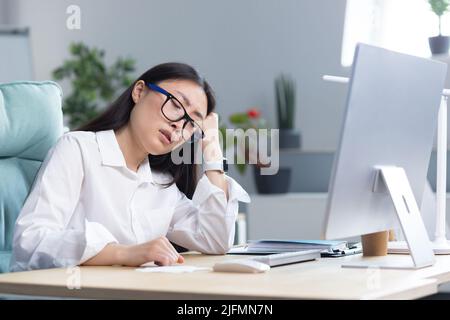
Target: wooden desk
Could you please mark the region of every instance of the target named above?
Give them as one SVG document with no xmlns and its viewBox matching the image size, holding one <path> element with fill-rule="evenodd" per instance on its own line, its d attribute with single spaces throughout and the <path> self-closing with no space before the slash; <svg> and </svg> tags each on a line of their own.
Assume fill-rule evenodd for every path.
<svg viewBox="0 0 450 320">
<path fill-rule="evenodd" d="M 281 298 L 308 299 L 415 299 L 436 293 L 439 284 L 450 281 L 450 256 L 438 256 L 436 266 L 419 270 L 346 269 L 341 267 L 342 262 L 363 259 L 360 255 L 341 258 L 327 259 L 273 268 L 265 274 L 219 273 L 206 271 L 199 271 L 191 273 L 149 273 L 135 272 L 135 268 L 115 267 L 79 267 L 81 289 L 68 289 L 67 284 L 72 276 L 68 269 L 53 269 L 4 274 L 0 275 L 0 293 L 7 294 L 85 298 L 126 299 L 207 299 L 224 298 L 277 299 Z M 206 266 L 211 267 L 217 260 L 242 258 L 240 256 L 208 256 L 187 252 L 185 265 Z M 409 259 L 409 256 L 389 255 L 390 259 Z"/>
</svg>

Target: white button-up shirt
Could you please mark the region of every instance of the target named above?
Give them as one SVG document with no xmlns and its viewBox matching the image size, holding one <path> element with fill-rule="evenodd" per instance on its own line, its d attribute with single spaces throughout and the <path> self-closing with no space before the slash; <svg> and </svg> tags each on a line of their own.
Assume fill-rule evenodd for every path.
<svg viewBox="0 0 450 320">
<path fill-rule="evenodd" d="M 213 254 L 222 254 L 228 251 L 233 242 L 235 221 L 238 211 L 238 201 L 250 202 L 249 196 L 237 182 L 227 176 L 229 196 L 228 202 L 223 190 L 212 184 L 205 174 L 199 181 L 191 201 L 173 183 L 169 188 L 160 185 L 171 181 L 170 175 L 152 171 L 147 158 L 140 166 L 137 172 L 128 169 L 113 130 L 96 132 L 70 132 L 62 136 L 49 152 L 40 169 L 32 189 L 17 219 L 14 234 L 11 271 L 27 270 L 41 268 L 64 267 L 78 265 L 98 254 L 108 243 L 118 243 L 128 245 L 143 243 L 164 235 L 171 241 L 187 249 Z"/>
</svg>

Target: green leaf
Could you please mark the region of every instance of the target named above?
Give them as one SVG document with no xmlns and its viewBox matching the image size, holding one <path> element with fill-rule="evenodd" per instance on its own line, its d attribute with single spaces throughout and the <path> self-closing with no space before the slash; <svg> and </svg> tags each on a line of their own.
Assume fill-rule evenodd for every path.
<svg viewBox="0 0 450 320">
<path fill-rule="evenodd" d="M 295 116 L 296 102 L 296 85 L 294 81 L 291 77 L 287 75 L 281 74 L 275 80 L 275 91 L 277 111 L 277 116 L 278 124 L 279 128 L 293 128 L 294 120 Z"/>
<path fill-rule="evenodd" d="M 131 75 L 135 70 L 135 61 L 130 58 L 125 59 L 120 57 L 109 67 L 104 63 L 105 51 L 97 48 L 90 48 L 81 42 L 79 43 L 72 43 L 68 46 L 71 57 L 67 60 L 59 67 L 52 71 L 52 75 L 55 80 L 69 80 L 71 88 L 71 94 L 65 97 L 63 104 L 63 108 L 64 114 L 69 116 L 69 123 L 72 128 L 77 127 L 91 120 L 98 115 L 100 109 L 99 104 L 109 104 L 114 98 L 120 94 L 122 90 L 130 85 L 133 81 Z"/>
<path fill-rule="evenodd" d="M 440 17 L 441 16 L 446 12 L 448 11 L 449 4 L 450 4 L 449 0 L 428 0 L 429 3 L 433 12 L 438 16 Z"/>
<path fill-rule="evenodd" d="M 236 114 L 232 114 L 229 119 L 231 123 L 237 125 L 241 124 L 246 123 L 249 121 L 249 117 L 248 117 L 247 113 L 234 113 Z"/>
<path fill-rule="evenodd" d="M 246 171 L 246 164 L 235 164 L 236 167 L 238 171 L 241 175 L 244 175 Z"/>
</svg>

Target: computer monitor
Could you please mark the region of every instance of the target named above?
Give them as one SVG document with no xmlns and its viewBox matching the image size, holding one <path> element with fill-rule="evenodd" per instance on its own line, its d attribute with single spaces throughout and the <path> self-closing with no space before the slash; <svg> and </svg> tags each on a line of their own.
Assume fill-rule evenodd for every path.
<svg viewBox="0 0 450 320">
<path fill-rule="evenodd" d="M 339 147 L 336 153 L 330 183 L 324 230 L 324 238 L 329 239 L 353 237 L 397 228 L 399 223 L 407 240 L 413 261 L 411 265 L 397 267 L 407 267 L 419 268 L 434 264 L 434 257 L 430 242 L 421 218 L 417 203 L 421 203 L 437 123 L 439 107 L 447 69 L 446 64 L 431 60 L 403 54 L 364 44 L 359 44 L 356 49 L 347 98 L 347 106 L 344 118 Z"/>
</svg>

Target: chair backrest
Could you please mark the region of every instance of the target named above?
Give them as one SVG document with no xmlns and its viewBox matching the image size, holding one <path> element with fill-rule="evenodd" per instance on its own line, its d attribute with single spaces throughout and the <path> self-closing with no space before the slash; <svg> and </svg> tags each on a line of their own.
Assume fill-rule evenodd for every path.
<svg viewBox="0 0 450 320">
<path fill-rule="evenodd" d="M 10 255 L 12 247 L 12 239 L 15 221 L 29 192 L 38 170 L 47 153 L 63 132 L 63 120 L 61 106 L 62 90 L 56 83 L 50 81 L 40 82 L 25 81 L 0 84 L 0 272 L 8 272 Z"/>
</svg>

